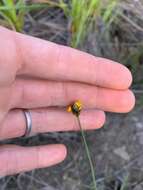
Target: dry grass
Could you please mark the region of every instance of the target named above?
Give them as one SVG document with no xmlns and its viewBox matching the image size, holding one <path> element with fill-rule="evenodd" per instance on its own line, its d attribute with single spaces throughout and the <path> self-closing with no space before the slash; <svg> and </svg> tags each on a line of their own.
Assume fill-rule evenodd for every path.
<svg viewBox="0 0 143 190">
<path fill-rule="evenodd" d="M 91 148 L 92 155 L 95 161 L 95 165 L 97 176 L 97 182 L 99 190 L 121 190 L 122 183 L 123 185 L 126 178 L 129 174 L 129 178 L 127 190 L 136 190 L 137 187 L 142 188 L 143 178 L 142 158 L 143 154 L 142 145 L 139 141 L 139 137 L 143 132 L 141 128 L 140 130 L 136 127 L 143 124 L 142 115 L 142 109 L 140 112 L 134 113 L 128 116 L 111 116 L 105 128 L 95 132 L 89 133 L 87 135 Z M 88 34 L 83 44 L 80 48 L 93 54 L 113 59 L 126 64 L 132 71 L 135 78 L 133 88 L 136 93 L 140 92 L 142 97 L 142 90 L 143 76 L 142 78 L 143 65 L 143 4 L 142 0 L 136 1 L 132 0 L 124 1 L 119 1 L 118 7 L 114 11 L 116 12 L 115 17 L 110 24 L 106 25 L 102 18 L 98 17 Z M 89 170 L 81 143 L 79 134 L 75 133 L 51 133 L 41 135 L 22 141 L 19 139 L 11 142 L 29 146 L 31 145 L 53 143 L 57 142 L 64 143 L 69 147 L 69 155 L 67 160 L 61 165 L 50 168 L 38 170 L 0 179 L 0 190 L 12 190 L 16 189 L 21 190 L 27 189 L 28 190 L 75 190 L 88 190 L 91 182 L 89 177 Z M 71 33 L 70 28 L 71 24 L 71 20 L 66 17 L 63 10 L 60 8 L 50 7 L 49 9 L 45 8 L 38 11 L 33 11 L 26 14 L 23 32 L 28 34 L 48 40 L 67 45 L 70 45 L 71 41 Z M 118 155 L 114 155 L 114 149 L 125 146 L 130 156 L 130 160 L 124 160 Z"/>
</svg>

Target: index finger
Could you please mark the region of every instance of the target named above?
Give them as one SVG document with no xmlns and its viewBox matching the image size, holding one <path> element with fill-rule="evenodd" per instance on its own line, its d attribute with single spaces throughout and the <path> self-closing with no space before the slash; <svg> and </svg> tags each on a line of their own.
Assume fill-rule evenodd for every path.
<svg viewBox="0 0 143 190">
<path fill-rule="evenodd" d="M 91 55 L 72 48 L 60 45 L 40 39 L 22 34 L 16 33 L 14 32 L 15 41 L 18 47 L 20 59 L 17 59 L 22 62 L 22 66 L 19 74 L 35 77 L 39 77 L 43 79 L 57 80 L 68 81 L 81 82 L 108 88 L 119 89 L 127 89 L 130 85 L 132 81 L 132 76 L 128 69 L 124 66 L 113 61 L 103 58 L 95 57 Z"/>
</svg>

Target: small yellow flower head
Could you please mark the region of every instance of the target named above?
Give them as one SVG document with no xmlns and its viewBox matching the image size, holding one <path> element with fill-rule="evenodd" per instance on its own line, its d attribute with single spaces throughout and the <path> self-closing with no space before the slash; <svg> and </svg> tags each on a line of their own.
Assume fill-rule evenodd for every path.
<svg viewBox="0 0 143 190">
<path fill-rule="evenodd" d="M 73 103 L 75 104 L 73 104 L 69 106 L 68 106 L 67 110 L 68 112 L 72 112 L 74 115 L 79 116 L 82 109 L 82 103 L 78 100 Z"/>
</svg>

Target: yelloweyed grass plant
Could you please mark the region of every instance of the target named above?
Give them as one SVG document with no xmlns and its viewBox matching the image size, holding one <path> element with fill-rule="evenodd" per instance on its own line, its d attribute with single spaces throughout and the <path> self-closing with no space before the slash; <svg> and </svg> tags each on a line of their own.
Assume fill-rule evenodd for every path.
<svg viewBox="0 0 143 190">
<path fill-rule="evenodd" d="M 87 141 L 85 135 L 85 134 L 80 121 L 80 113 L 82 109 L 82 103 L 78 100 L 79 101 L 75 101 L 72 105 L 70 105 L 67 110 L 69 112 L 71 112 L 76 116 L 78 123 L 81 133 L 81 134 L 85 148 L 85 150 L 89 163 L 92 177 L 93 185 L 94 186 L 90 188 L 93 190 L 97 190 L 96 180 L 95 175 L 95 171 L 91 157 Z"/>
</svg>

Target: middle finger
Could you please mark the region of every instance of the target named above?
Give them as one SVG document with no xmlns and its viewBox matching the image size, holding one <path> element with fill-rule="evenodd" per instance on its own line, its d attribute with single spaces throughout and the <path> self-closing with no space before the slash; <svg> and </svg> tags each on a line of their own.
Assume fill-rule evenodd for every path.
<svg viewBox="0 0 143 190">
<path fill-rule="evenodd" d="M 84 105 L 84 108 L 95 108 L 100 109 L 105 111 L 116 112 L 120 112 L 122 113 L 130 111 L 133 107 L 135 103 L 135 99 L 133 93 L 129 90 L 116 90 L 104 88 L 99 87 L 80 83 L 66 82 L 61 82 L 41 80 L 37 80 L 31 79 L 27 80 L 21 79 L 17 79 L 13 87 L 13 92 L 11 96 L 11 108 L 30 108 L 57 106 L 66 106 L 72 102 L 78 99 L 82 101 Z"/>
</svg>

